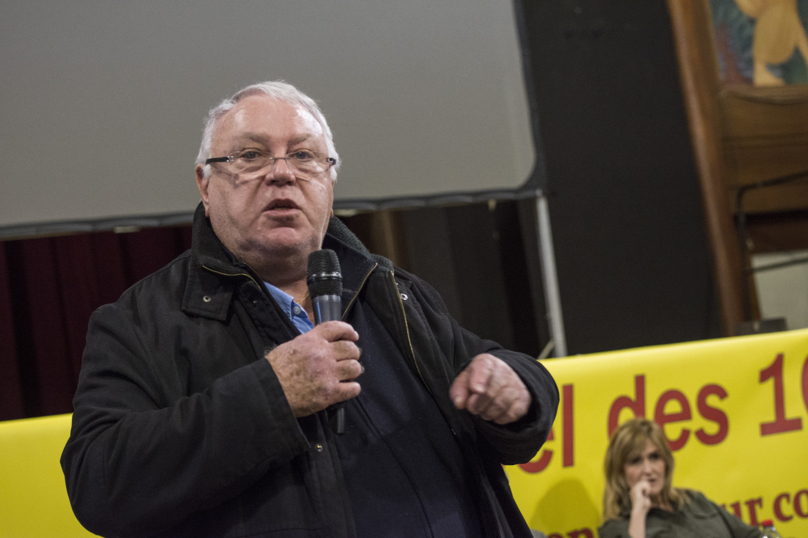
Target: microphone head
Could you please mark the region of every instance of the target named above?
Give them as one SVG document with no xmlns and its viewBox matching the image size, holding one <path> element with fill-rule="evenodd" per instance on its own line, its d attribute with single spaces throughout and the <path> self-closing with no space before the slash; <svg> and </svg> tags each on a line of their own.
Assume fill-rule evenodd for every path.
<svg viewBox="0 0 808 538">
<path fill-rule="evenodd" d="M 311 299 L 325 295 L 333 295 L 340 297 L 342 293 L 342 277 L 339 262 L 336 254 L 333 250 L 327 249 L 311 252 L 308 258 L 307 271 L 307 283 Z"/>
</svg>

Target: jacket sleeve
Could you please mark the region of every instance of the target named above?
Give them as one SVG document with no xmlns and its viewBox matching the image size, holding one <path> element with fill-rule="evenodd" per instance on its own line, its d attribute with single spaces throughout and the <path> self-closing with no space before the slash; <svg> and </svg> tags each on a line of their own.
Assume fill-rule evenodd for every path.
<svg viewBox="0 0 808 538">
<path fill-rule="evenodd" d="M 606 521 L 605 523 L 598 528 L 598 538 L 630 538 L 628 531 L 629 520 L 624 518 L 618 518 Z"/>
<path fill-rule="evenodd" d="M 762 532 L 759 528 L 748 525 L 740 519 L 712 501 L 705 498 L 703 494 L 699 493 L 715 510 L 720 516 L 729 531 L 732 538 L 758 538 L 762 536 Z"/>
<path fill-rule="evenodd" d="M 558 389 L 551 375 L 542 364 L 526 354 L 504 349 L 495 342 L 483 339 L 459 326 L 449 313 L 441 297 L 431 286 L 418 278 L 408 274 L 411 284 L 411 290 L 416 296 L 420 314 L 434 335 L 442 355 L 449 358 L 448 385 L 444 389 L 448 399 L 448 388 L 456 375 L 460 373 L 477 354 L 490 353 L 507 363 L 524 382 L 531 396 L 531 406 L 526 415 L 515 423 L 503 426 L 472 416 L 476 429 L 488 442 L 498 455 L 499 463 L 507 465 L 527 462 L 536 454 L 546 440 L 555 419 L 559 401 Z"/>
<path fill-rule="evenodd" d="M 196 510 L 211 508 L 240 493 L 272 467 L 282 465 L 308 446 L 291 411 L 267 360 L 252 361 L 221 376 L 203 391 L 188 395 L 177 389 L 183 381 L 176 381 L 156 364 L 158 354 L 189 355 L 191 361 L 195 352 L 179 348 L 157 351 L 128 310 L 116 304 L 99 308 L 91 318 L 74 407 L 72 432 L 61 458 L 69 497 L 77 518 L 88 530 L 107 536 L 143 536 L 174 526 Z M 181 367 L 174 377 L 182 378 Z M 190 369 L 183 374 L 191 377 Z"/>
</svg>

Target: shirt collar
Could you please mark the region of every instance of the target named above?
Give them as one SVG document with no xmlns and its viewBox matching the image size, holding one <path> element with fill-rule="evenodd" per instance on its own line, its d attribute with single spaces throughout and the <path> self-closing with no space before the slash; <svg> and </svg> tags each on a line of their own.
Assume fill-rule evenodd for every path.
<svg viewBox="0 0 808 538">
<path fill-rule="evenodd" d="M 303 334 L 314 327 L 304 308 L 297 303 L 292 296 L 278 288 L 267 282 L 263 283 L 286 315 L 298 329 Z"/>
</svg>

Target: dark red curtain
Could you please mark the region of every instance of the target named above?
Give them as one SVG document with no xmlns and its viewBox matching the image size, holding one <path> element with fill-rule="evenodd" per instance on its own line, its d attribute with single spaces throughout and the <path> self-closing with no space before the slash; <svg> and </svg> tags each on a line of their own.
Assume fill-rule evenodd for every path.
<svg viewBox="0 0 808 538">
<path fill-rule="evenodd" d="M 0 420 L 4 420 L 71 412 L 73 395 L 78 377 L 89 317 L 98 306 L 115 301 L 126 288 L 158 269 L 189 248 L 191 243 L 191 226 L 150 229 L 124 234 L 106 232 L 0 242 Z"/>
</svg>

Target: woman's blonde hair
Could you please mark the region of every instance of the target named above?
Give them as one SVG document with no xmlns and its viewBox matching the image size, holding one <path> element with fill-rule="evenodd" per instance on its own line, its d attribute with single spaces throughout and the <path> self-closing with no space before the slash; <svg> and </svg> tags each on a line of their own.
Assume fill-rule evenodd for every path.
<svg viewBox="0 0 808 538">
<path fill-rule="evenodd" d="M 605 481 L 604 498 L 604 521 L 618 517 L 621 512 L 631 510 L 630 490 L 625 475 L 625 463 L 641 455 L 645 448 L 648 439 L 656 446 L 665 465 L 665 474 L 660 502 L 678 508 L 687 502 L 687 496 L 680 490 L 672 487 L 672 478 L 674 467 L 674 459 L 662 430 L 655 422 L 644 418 L 635 418 L 624 423 L 616 430 L 611 439 L 604 462 Z"/>
</svg>

